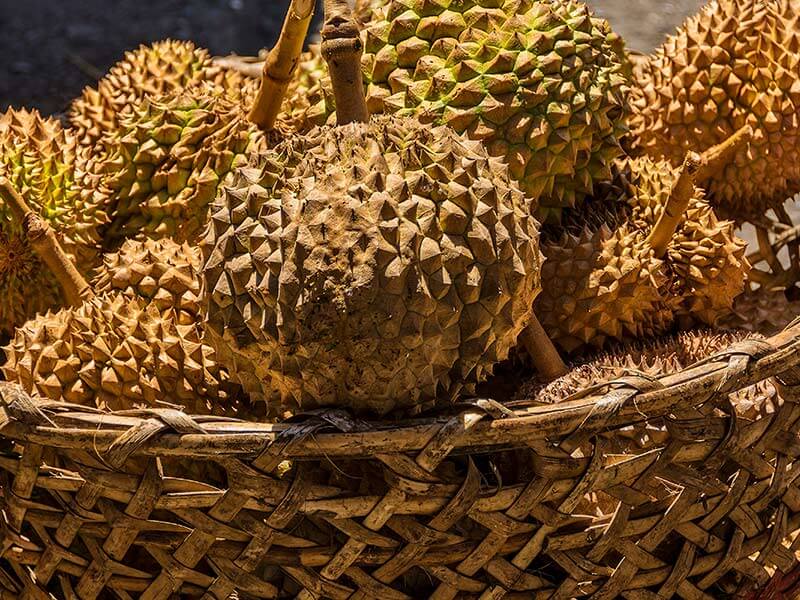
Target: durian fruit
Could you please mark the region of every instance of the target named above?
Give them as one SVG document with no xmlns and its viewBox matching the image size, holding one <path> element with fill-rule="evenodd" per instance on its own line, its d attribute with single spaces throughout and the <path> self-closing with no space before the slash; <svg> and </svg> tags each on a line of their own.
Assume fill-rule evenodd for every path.
<svg viewBox="0 0 800 600">
<path fill-rule="evenodd" d="M 669 160 L 677 167 L 688 150 L 701 151 L 721 141 L 746 124 L 752 125 L 753 136 L 728 165 L 711 173 L 704 185 L 723 216 L 741 221 L 758 219 L 770 208 L 780 209 L 787 198 L 800 191 L 800 152 L 797 141 L 800 130 L 800 82 L 797 77 L 800 60 L 800 30 L 792 3 L 745 0 L 714 0 L 689 19 L 638 69 L 631 96 L 631 151 Z"/>
<path fill-rule="evenodd" d="M 542 269 L 542 292 L 536 300 L 536 313 L 551 340 L 567 353 L 574 353 L 590 347 L 601 347 L 611 340 L 630 340 L 662 334 L 672 326 L 678 300 L 666 293 L 669 281 L 664 261 L 656 257 L 646 240 L 646 233 L 629 222 L 629 215 L 601 204 L 588 211 L 566 219 L 559 228 L 545 230 L 540 248 L 545 259 Z"/>
<path fill-rule="evenodd" d="M 532 317 L 532 303 L 540 288 L 537 222 L 527 212 L 522 192 L 510 182 L 505 164 L 488 156 L 481 144 L 462 138 L 446 127 L 429 128 L 414 120 L 379 117 L 369 122 L 313 129 L 307 136 L 294 136 L 237 173 L 235 183 L 225 187 L 213 207 L 207 236 L 201 241 L 207 334 L 234 378 L 258 399 L 280 399 L 286 409 L 334 405 L 381 415 L 395 408 L 412 410 L 455 395 L 462 386 L 484 379 L 509 352 Z"/>
<path fill-rule="evenodd" d="M 645 157 L 617 161 L 612 182 L 598 186 L 598 197 L 578 211 L 573 211 L 560 227 L 551 227 L 544 231 L 541 250 L 546 258 L 542 271 L 543 292 L 537 300 L 536 312 L 550 338 L 569 354 L 602 346 L 611 341 L 624 341 L 667 333 L 678 322 L 686 325 L 698 322 L 715 326 L 720 317 L 728 314 L 736 297 L 743 292 L 750 266 L 745 256 L 746 243 L 735 235 L 734 222 L 720 220 L 703 198 L 703 190 L 694 185 L 694 165 L 675 169 L 665 161 L 655 161 Z M 665 213 L 671 223 L 661 223 Z M 653 240 L 657 229 L 659 240 Z"/>
<path fill-rule="evenodd" d="M 92 190 L 92 180 L 88 172 L 86 153 L 77 146 L 74 136 L 55 119 L 43 117 L 35 111 L 9 109 L 0 115 L 0 176 L 6 177 L 30 207 L 52 226 L 62 247 L 84 273 L 90 272 L 99 260 L 100 236 L 98 231 L 107 218 Z M 29 245 L 22 224 L 13 219 L 9 206 L 0 203 L 0 332 L 7 334 L 36 314 L 62 305 L 62 295 L 55 279 Z"/>
<path fill-rule="evenodd" d="M 764 340 L 762 335 L 741 330 L 721 331 L 703 329 L 695 331 L 689 331 L 655 340 L 616 346 L 590 360 L 575 364 L 567 375 L 544 385 L 535 378 L 522 385 L 516 398 L 543 404 L 554 404 L 567 400 L 575 394 L 594 386 L 601 393 L 603 385 L 623 377 L 643 376 L 653 378 L 675 373 L 747 340 Z M 769 403 L 776 399 L 776 392 L 770 380 L 766 380 L 734 393 L 731 398 L 738 414 L 747 418 L 756 418 L 766 410 L 770 410 Z"/>
<path fill-rule="evenodd" d="M 195 242 L 205 226 L 208 206 L 215 196 L 219 187 L 236 166 L 245 162 L 248 154 L 266 144 L 268 136 L 248 121 L 243 108 L 209 85 L 160 98 L 149 98 L 120 120 L 119 132 L 104 141 L 109 156 L 99 167 L 103 175 L 108 209 L 112 221 L 104 236 L 106 247 L 110 249 L 117 247 L 127 238 L 172 238 L 179 242 Z"/>
<path fill-rule="evenodd" d="M 162 311 L 155 303 L 113 292 L 92 298 L 79 307 L 41 315 L 18 329 L 9 345 L 4 348 L 7 359 L 2 369 L 7 380 L 17 382 L 29 393 L 37 393 L 50 399 L 114 410 L 180 405 L 190 414 L 228 414 L 237 408 L 229 394 L 233 387 L 227 383 L 227 376 L 216 363 L 214 351 L 203 342 L 202 330 L 198 321 L 183 322 L 180 311 Z"/>
<path fill-rule="evenodd" d="M 377 5 L 362 34 L 365 51 L 362 63 L 369 112 L 411 115 L 428 123 L 443 124 L 486 145 L 491 155 L 505 158 L 512 176 L 533 201 L 538 201 L 540 219 L 558 219 L 563 208 L 575 205 L 593 191 L 594 182 L 610 178 L 610 162 L 622 153 L 618 140 L 623 132 L 623 97 L 627 87 L 623 45 L 604 20 L 594 17 L 583 3 L 571 1 L 494 0 L 490 2 L 440 2 L 432 0 L 393 0 Z M 294 127 L 304 132 L 314 125 L 334 122 L 334 98 L 319 51 L 301 65 L 299 77 L 285 105 Z"/>
<path fill-rule="evenodd" d="M 187 316 L 189 322 L 199 319 L 201 299 L 199 269 L 202 262 L 199 249 L 186 243 L 179 244 L 170 239 L 154 240 L 148 239 L 143 241 L 127 240 L 117 252 L 105 255 L 103 268 L 91 283 L 94 293 L 120 292 L 129 298 L 142 297 L 163 310 L 175 309 Z"/>
<path fill-rule="evenodd" d="M 127 114 L 148 96 L 160 96 L 185 89 L 200 82 L 210 82 L 228 91 L 235 97 L 242 97 L 252 93 L 253 83 L 237 72 L 214 65 L 208 52 L 187 41 L 166 40 L 149 45 L 142 45 L 136 50 L 127 52 L 123 60 L 116 64 L 95 88 L 87 87 L 81 96 L 72 102 L 69 112 L 69 120 L 82 145 L 91 146 L 106 134 L 115 132 L 119 126 L 121 116 Z"/>
<path fill-rule="evenodd" d="M 672 234 L 663 256 L 670 280 L 670 292 L 682 297 L 682 304 L 677 310 L 677 316 L 685 315 L 707 325 L 715 325 L 718 318 L 730 310 L 736 297 L 743 292 L 750 266 L 746 258 L 747 243 L 736 235 L 734 222 L 720 219 L 705 199 L 703 189 L 692 184 L 688 204 Z M 631 218 L 642 231 L 650 231 L 658 222 L 680 177 L 681 170 L 673 168 L 668 162 L 642 157 L 620 161 L 615 172 L 615 180 L 624 188 L 622 194 L 605 199 L 610 201 L 627 203 L 633 210 Z"/>
</svg>

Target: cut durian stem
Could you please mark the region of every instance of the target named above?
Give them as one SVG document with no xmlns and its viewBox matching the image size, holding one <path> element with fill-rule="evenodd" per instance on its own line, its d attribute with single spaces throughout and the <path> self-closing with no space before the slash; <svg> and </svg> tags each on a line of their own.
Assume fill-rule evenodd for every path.
<svg viewBox="0 0 800 600">
<path fill-rule="evenodd" d="M 698 154 L 691 152 L 686 157 L 661 215 L 646 241 L 653 250 L 656 257 L 661 258 L 666 252 L 668 246 L 694 194 L 696 175 L 701 163 L 701 158 Z"/>
<path fill-rule="evenodd" d="M 709 148 L 701 154 L 690 152 L 686 155 L 678 178 L 673 186 L 664 211 L 647 239 L 657 258 L 663 257 L 672 238 L 676 231 L 693 196 L 696 183 L 709 178 L 713 173 L 722 168 L 734 157 L 740 148 L 752 138 L 753 131 L 749 125 L 745 125 L 721 143 Z"/>
<path fill-rule="evenodd" d="M 367 122 L 369 118 L 361 70 L 361 59 L 363 51 L 359 27 L 346 0 L 324 0 L 325 20 L 321 33 L 322 41 L 321 50 L 328 67 L 336 104 L 337 124 L 342 125 L 353 122 Z"/>
<path fill-rule="evenodd" d="M 278 41 L 264 62 L 260 88 L 249 115 L 249 120 L 268 132 L 273 129 L 286 91 L 298 64 L 310 23 L 314 13 L 315 0 L 292 0 L 289 7 Z"/>
<path fill-rule="evenodd" d="M 52 272 L 62 289 L 66 302 L 72 306 L 79 306 L 84 300 L 93 296 L 93 292 L 89 284 L 78 271 L 75 265 L 60 246 L 55 233 L 50 225 L 29 207 L 11 182 L 6 177 L 0 177 L 0 197 L 9 207 L 14 217 L 19 223 L 27 238 L 29 244 Z"/>
<path fill-rule="evenodd" d="M 216 57 L 213 59 L 214 65 L 225 69 L 229 69 L 237 72 L 247 77 L 258 78 L 262 77 L 265 60 L 261 57 L 241 56 L 232 54 L 226 56 Z"/>
<path fill-rule="evenodd" d="M 749 143 L 753 135 L 752 127 L 747 123 L 724 141 L 704 151 L 701 155 L 701 163 L 696 178 L 698 183 L 705 181 L 724 168 L 735 157 L 739 150 L 743 146 Z"/>
<path fill-rule="evenodd" d="M 566 374 L 568 369 L 555 346 L 545 331 L 535 314 L 532 314 L 531 321 L 521 334 L 521 341 L 542 381 L 552 381 Z"/>
</svg>

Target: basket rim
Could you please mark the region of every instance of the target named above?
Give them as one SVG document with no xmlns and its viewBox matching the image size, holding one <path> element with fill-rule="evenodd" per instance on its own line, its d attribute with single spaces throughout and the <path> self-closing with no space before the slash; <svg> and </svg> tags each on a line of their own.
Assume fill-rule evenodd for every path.
<svg viewBox="0 0 800 600">
<path fill-rule="evenodd" d="M 556 405 L 523 406 L 513 411 L 490 399 L 471 400 L 467 409 L 454 415 L 389 422 L 359 420 L 340 409 L 310 411 L 284 423 L 260 423 L 213 416 L 191 416 L 175 409 L 154 409 L 111 412 L 27 396 L 16 384 L 0 384 L 0 435 L 14 441 L 65 449 L 92 449 L 100 455 L 195 457 L 231 457 L 274 452 L 277 445 L 285 459 L 308 460 L 324 457 L 368 458 L 380 453 L 451 451 L 460 448 L 489 448 L 512 445 L 523 445 L 533 441 L 613 429 L 668 415 L 673 409 L 700 405 L 713 395 L 738 391 L 768 378 L 779 376 L 800 367 L 800 318 L 782 332 L 766 340 L 753 339 L 740 342 L 686 369 L 657 378 L 623 377 L 603 386 L 607 391 L 578 394 Z M 800 375 L 791 377 L 790 385 L 800 382 Z"/>
</svg>

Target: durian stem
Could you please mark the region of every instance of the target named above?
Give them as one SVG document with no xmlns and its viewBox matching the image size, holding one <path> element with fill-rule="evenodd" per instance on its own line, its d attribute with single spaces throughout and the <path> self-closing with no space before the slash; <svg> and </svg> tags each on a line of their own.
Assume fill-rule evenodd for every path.
<svg viewBox="0 0 800 600">
<path fill-rule="evenodd" d="M 663 211 L 647 240 L 656 257 L 662 257 L 666 252 L 668 246 L 694 194 L 695 178 L 700 165 L 701 157 L 691 151 L 686 157 L 677 180 L 673 186 Z"/>
<path fill-rule="evenodd" d="M 678 178 L 673 186 L 663 212 L 650 234 L 647 241 L 658 258 L 662 257 L 666 252 L 670 241 L 678 227 L 693 195 L 696 182 L 707 179 L 726 164 L 744 144 L 748 143 L 752 137 L 752 129 L 749 125 L 745 125 L 723 142 L 706 150 L 701 155 L 691 151 L 686 156 Z"/>
<path fill-rule="evenodd" d="M 541 379 L 548 382 L 558 378 L 566 374 L 569 370 L 538 319 L 534 313 L 531 321 L 521 334 L 520 341 L 529 355 L 534 366 L 539 374 Z"/>
<path fill-rule="evenodd" d="M 352 122 L 367 122 L 369 118 L 361 71 L 361 59 L 363 50 L 358 23 L 354 19 L 346 0 L 324 0 L 325 20 L 321 33 L 322 41 L 321 48 L 323 57 L 327 63 L 336 102 L 337 124 L 342 125 Z"/>
<path fill-rule="evenodd" d="M 700 167 L 696 175 L 696 182 L 702 182 L 708 179 L 731 161 L 733 157 L 743 145 L 749 143 L 752 138 L 753 131 L 750 125 L 745 125 L 728 138 L 723 142 L 706 150 L 701 154 L 700 161 Z"/>
<path fill-rule="evenodd" d="M 273 129 L 287 89 L 298 64 L 315 6 L 315 0 L 292 0 L 289 7 L 278 41 L 264 62 L 260 88 L 249 115 L 249 120 L 268 132 Z"/>
<path fill-rule="evenodd" d="M 51 226 L 30 208 L 10 181 L 4 177 L 0 177 L 0 196 L 10 209 L 15 220 L 20 224 L 29 244 L 55 276 L 62 289 L 66 302 L 72 306 L 80 306 L 85 299 L 91 298 L 94 294 L 89 284 L 78 271 L 75 265 L 62 249 Z"/>
<path fill-rule="evenodd" d="M 226 69 L 234 70 L 248 77 L 257 78 L 263 76 L 263 67 L 266 61 L 259 57 L 255 57 L 232 55 L 221 57 L 214 57 L 213 61 L 216 66 Z"/>
</svg>

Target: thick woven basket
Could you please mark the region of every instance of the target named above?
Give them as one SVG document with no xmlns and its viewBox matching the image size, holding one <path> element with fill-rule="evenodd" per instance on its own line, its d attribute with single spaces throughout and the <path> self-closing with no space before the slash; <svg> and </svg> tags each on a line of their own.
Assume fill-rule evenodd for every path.
<svg viewBox="0 0 800 600">
<path fill-rule="evenodd" d="M 1 598 L 278 598 L 559 598 L 787 598 L 797 579 L 800 519 L 800 324 L 766 341 L 743 342 L 691 368 L 657 379 L 629 376 L 556 405 L 515 404 L 512 411 L 491 400 L 476 401 L 442 417 L 395 423 L 366 423 L 337 410 L 307 414 L 285 424 L 257 424 L 188 415 L 172 410 L 109 413 L 30 398 L 11 384 L 1 384 L 2 557 L 0 567 Z M 747 411 L 731 400 L 734 392 L 773 379 Z"/>
</svg>

